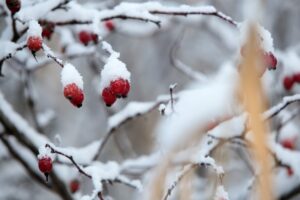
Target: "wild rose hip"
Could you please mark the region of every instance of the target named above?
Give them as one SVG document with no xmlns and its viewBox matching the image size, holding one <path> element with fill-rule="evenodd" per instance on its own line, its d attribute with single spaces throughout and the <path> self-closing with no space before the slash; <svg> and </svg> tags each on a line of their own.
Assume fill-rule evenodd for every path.
<svg viewBox="0 0 300 200">
<path fill-rule="evenodd" d="M 277 65 L 277 60 L 275 56 L 274 57 L 273 53 L 269 52 L 270 53 L 265 53 L 263 54 L 263 58 L 267 68 L 270 70 L 275 70 Z"/>
<path fill-rule="evenodd" d="M 36 52 L 39 51 L 42 47 L 42 38 L 38 36 L 30 36 L 27 40 L 27 44 L 28 50 L 29 48 L 32 52 Z"/>
<path fill-rule="evenodd" d="M 72 180 L 70 183 L 70 191 L 73 193 L 77 192 L 79 190 L 80 186 L 80 185 L 79 181 L 75 179 L 76 180 Z"/>
<path fill-rule="evenodd" d="M 74 83 L 73 83 L 66 85 L 64 88 L 64 96 L 75 106 L 79 108 L 80 106 L 81 108 L 84 99 L 84 95 L 82 89 L 81 89 Z"/>
<path fill-rule="evenodd" d="M 6 4 L 8 8 L 11 12 L 13 14 L 14 14 L 20 10 L 21 6 L 21 1 L 19 0 L 6 0 Z"/>
<path fill-rule="evenodd" d="M 290 76 L 285 76 L 287 77 L 284 77 L 283 81 L 283 85 L 285 89 L 289 91 L 293 86 L 294 82 L 294 78 Z"/>
<path fill-rule="evenodd" d="M 295 148 L 295 144 L 293 139 L 283 139 L 285 140 L 281 141 L 281 145 L 286 148 L 292 150 Z"/>
<path fill-rule="evenodd" d="M 45 37 L 49 40 L 51 37 L 54 31 L 55 26 L 54 23 L 47 23 L 43 26 L 42 33 L 42 37 Z"/>
<path fill-rule="evenodd" d="M 296 82 L 300 83 L 300 73 L 295 73 L 293 76 L 294 82 Z"/>
<path fill-rule="evenodd" d="M 49 174 L 52 170 L 52 159 L 50 157 L 46 156 L 43 157 L 38 160 L 38 162 L 39 170 L 44 173 L 47 174 Z"/>
<path fill-rule="evenodd" d="M 112 20 L 109 20 L 105 21 L 105 27 L 110 31 L 114 31 L 115 30 L 115 26 Z"/>
<path fill-rule="evenodd" d="M 102 98 L 106 105 L 107 106 L 109 107 L 114 104 L 116 100 L 116 96 L 112 93 L 111 88 L 104 88 L 102 92 Z"/>
<path fill-rule="evenodd" d="M 130 89 L 130 85 L 128 81 L 129 80 L 125 80 L 121 78 L 120 78 L 116 80 L 115 80 L 110 83 L 111 90 L 114 95 L 116 95 L 116 97 L 126 97 Z"/>
<path fill-rule="evenodd" d="M 81 31 L 79 34 L 79 39 L 81 42 L 82 43 L 85 45 L 89 45 L 88 44 L 92 39 L 92 37 L 90 33 L 86 31 Z"/>
</svg>

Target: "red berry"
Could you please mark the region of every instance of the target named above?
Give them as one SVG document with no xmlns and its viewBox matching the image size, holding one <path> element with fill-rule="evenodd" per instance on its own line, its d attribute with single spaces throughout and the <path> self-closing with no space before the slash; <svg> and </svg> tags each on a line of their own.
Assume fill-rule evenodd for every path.
<svg viewBox="0 0 300 200">
<path fill-rule="evenodd" d="M 295 73 L 293 76 L 294 81 L 300 83 L 300 73 Z"/>
<path fill-rule="evenodd" d="M 82 43 L 85 45 L 89 45 L 88 44 L 92 39 L 92 37 L 90 33 L 86 31 L 81 31 L 79 34 L 79 39 L 81 42 Z"/>
<path fill-rule="evenodd" d="M 51 37 L 54 31 L 55 26 L 54 23 L 46 23 L 43 27 L 42 33 L 42 37 L 45 37 L 49 40 Z"/>
<path fill-rule="evenodd" d="M 277 60 L 275 56 L 270 52 L 269 53 L 265 53 L 263 54 L 264 56 L 263 58 L 267 68 L 270 70 L 275 70 L 277 65 Z"/>
<path fill-rule="evenodd" d="M 115 30 L 115 26 L 112 20 L 109 20 L 105 21 L 105 27 L 110 31 L 114 31 Z"/>
<path fill-rule="evenodd" d="M 293 150 L 295 148 L 294 143 L 294 141 L 290 139 L 284 139 L 281 143 L 282 146 L 288 149 Z"/>
<path fill-rule="evenodd" d="M 49 174 L 52 170 L 52 159 L 50 157 L 46 156 L 38 160 L 38 164 L 39 168 L 40 171 L 46 174 Z"/>
<path fill-rule="evenodd" d="M 79 88 L 75 83 L 71 83 L 64 87 L 64 96 L 68 99 L 69 99 L 72 104 L 78 108 L 82 106 L 82 103 L 84 99 L 84 95 L 82 89 Z"/>
<path fill-rule="evenodd" d="M 27 46 L 32 52 L 36 52 L 40 50 L 42 47 L 42 38 L 38 36 L 30 36 L 27 40 Z"/>
<path fill-rule="evenodd" d="M 102 92 L 102 96 L 104 103 L 105 101 L 106 106 L 110 107 L 116 100 L 116 97 L 112 92 L 110 88 L 104 88 Z"/>
<path fill-rule="evenodd" d="M 129 80 L 125 80 L 121 78 L 118 79 L 113 81 L 110 84 L 111 89 L 113 93 L 114 94 L 118 97 L 126 97 L 130 89 L 130 85 L 128 81 Z"/>
<path fill-rule="evenodd" d="M 293 168 L 288 167 L 287 170 L 287 172 L 288 176 L 292 176 L 294 173 L 292 169 Z"/>
<path fill-rule="evenodd" d="M 122 95 L 123 98 L 126 98 L 130 90 L 130 84 L 128 80 L 125 81 L 125 86 L 124 93 Z"/>
<path fill-rule="evenodd" d="M 8 8 L 11 12 L 13 14 L 14 14 L 19 11 L 21 7 L 21 3 L 20 0 L 6 0 L 6 4 Z"/>
<path fill-rule="evenodd" d="M 79 181 L 75 179 L 76 180 L 72 180 L 70 183 L 70 191 L 73 193 L 77 192 L 79 190 L 80 186 L 80 185 Z"/>
<path fill-rule="evenodd" d="M 91 36 L 92 39 L 95 44 L 98 44 L 99 40 L 98 38 L 98 34 L 92 33 Z"/>
<path fill-rule="evenodd" d="M 290 90 L 293 86 L 294 82 L 294 78 L 290 76 L 286 76 L 285 78 L 284 76 L 283 85 L 286 90 Z"/>
</svg>

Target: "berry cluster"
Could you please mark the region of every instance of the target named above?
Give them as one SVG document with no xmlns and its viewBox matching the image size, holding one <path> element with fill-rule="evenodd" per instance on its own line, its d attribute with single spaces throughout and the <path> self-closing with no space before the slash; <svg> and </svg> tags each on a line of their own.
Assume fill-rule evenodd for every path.
<svg viewBox="0 0 300 200">
<path fill-rule="evenodd" d="M 63 92 L 65 97 L 75 106 L 79 108 L 81 107 L 83 102 L 84 98 L 83 90 L 79 88 L 77 84 L 73 83 L 72 83 L 65 86 Z"/>
<path fill-rule="evenodd" d="M 84 31 L 80 31 L 78 37 L 79 35 L 79 38 L 80 42 L 86 46 L 91 42 L 94 42 L 92 43 L 97 44 L 99 41 L 98 36 L 97 34 L 86 31 L 82 30 Z"/>
<path fill-rule="evenodd" d="M 106 106 L 111 107 L 109 106 L 113 105 L 117 98 L 126 98 L 128 94 L 130 89 L 130 85 L 129 81 L 122 78 L 118 78 L 118 79 L 111 81 L 109 87 L 104 88 L 102 92 L 102 98 L 106 105 Z"/>
<path fill-rule="evenodd" d="M 295 148 L 295 144 L 293 139 L 285 139 L 281 141 L 281 145 L 285 148 L 290 150 L 294 150 Z M 291 167 L 287 167 L 287 172 L 288 176 L 292 176 L 294 173 L 292 168 Z"/>
<path fill-rule="evenodd" d="M 289 91 L 290 90 L 291 90 L 295 82 L 296 83 L 300 83 L 300 73 L 295 73 L 295 74 L 287 76 L 284 77 L 283 81 L 283 85 L 285 89 Z"/>
<path fill-rule="evenodd" d="M 6 4 L 12 15 L 13 15 L 18 12 L 21 8 L 21 1 L 19 0 L 6 0 Z"/>
<path fill-rule="evenodd" d="M 81 107 L 84 99 L 83 86 L 83 82 L 82 78 L 80 74 L 74 66 L 68 63 L 66 64 L 65 64 L 61 72 L 61 80 L 63 87 L 63 91 L 65 98 L 66 98 L 75 106 L 79 108 Z"/>
</svg>

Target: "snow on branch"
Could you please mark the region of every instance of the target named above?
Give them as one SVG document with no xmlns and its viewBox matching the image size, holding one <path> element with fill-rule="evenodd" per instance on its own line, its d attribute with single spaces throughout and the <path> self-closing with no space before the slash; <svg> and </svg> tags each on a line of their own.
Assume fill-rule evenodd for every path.
<svg viewBox="0 0 300 200">
<path fill-rule="evenodd" d="M 264 119 L 268 119 L 272 118 L 282 111 L 284 109 L 289 105 L 296 102 L 300 101 L 300 94 L 295 94 L 297 95 L 288 96 L 284 97 L 282 101 L 278 104 L 274 106 L 264 113 Z"/>
<path fill-rule="evenodd" d="M 108 119 L 108 126 L 107 131 L 98 150 L 98 153 L 94 156 L 95 161 L 100 155 L 105 145 L 108 141 L 108 140 L 113 133 L 124 124 L 133 119 L 137 117 L 148 113 L 152 111 L 157 108 L 161 103 L 165 103 L 169 101 L 170 97 L 167 95 L 162 95 L 164 96 L 159 96 L 156 101 L 150 102 L 131 102 L 122 110 Z"/>
<path fill-rule="evenodd" d="M 2 75 L 2 66 L 5 60 L 12 58 L 16 53 L 17 52 L 22 50 L 28 46 L 25 43 L 17 44 L 13 42 L 7 41 L 0 41 L 0 46 L 2 47 L 0 51 L 0 75 Z"/>
<path fill-rule="evenodd" d="M 94 186 L 94 190 L 92 195 L 90 197 L 94 197 L 99 194 L 98 193 L 102 192 L 102 183 L 111 183 L 115 182 L 117 183 L 121 183 L 132 188 L 134 188 L 140 190 L 142 186 L 141 185 L 139 181 L 135 180 L 131 180 L 124 176 L 120 174 L 121 172 L 119 165 L 115 162 L 111 162 L 113 161 L 107 163 L 95 162 L 88 166 L 83 168 L 83 167 L 78 164 L 75 160 L 70 149 L 62 148 L 55 147 L 54 145 L 46 144 L 45 147 L 51 149 L 51 153 L 57 154 L 62 156 L 70 160 L 70 161 L 78 171 L 81 174 L 92 180 Z"/>
</svg>

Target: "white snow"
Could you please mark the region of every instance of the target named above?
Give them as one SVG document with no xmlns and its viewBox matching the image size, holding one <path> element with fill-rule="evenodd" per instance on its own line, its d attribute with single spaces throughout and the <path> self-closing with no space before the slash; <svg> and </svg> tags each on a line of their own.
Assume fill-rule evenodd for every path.
<svg viewBox="0 0 300 200">
<path fill-rule="evenodd" d="M 6 101 L 1 91 L 0 92 L 0 113 L 4 115 L 6 120 L 10 123 L 14 125 L 19 132 L 23 134 L 24 138 L 25 137 L 32 142 L 34 146 L 38 148 L 43 145 L 47 143 L 48 143 L 48 139 L 44 136 L 35 131 L 22 116 L 15 112 L 11 105 Z"/>
<path fill-rule="evenodd" d="M 223 185 L 219 185 L 217 188 L 216 193 L 214 199 L 215 200 L 229 200 L 229 198 L 228 194 L 225 190 Z"/>
<path fill-rule="evenodd" d="M 66 63 L 63 68 L 61 72 L 61 82 L 63 86 L 64 87 L 68 85 L 69 84 L 75 83 L 79 88 L 83 90 L 83 81 L 82 77 L 75 67 L 71 64 L 70 63 Z"/>
<path fill-rule="evenodd" d="M 54 145 L 50 145 L 54 148 L 58 151 L 59 151 L 69 156 L 72 156 L 74 160 L 82 165 L 86 165 L 90 164 L 93 160 L 94 155 L 96 154 L 98 150 L 101 143 L 100 141 L 94 141 L 84 147 L 55 147 Z M 58 159 L 65 162 L 69 162 L 70 161 L 66 158 L 61 156 L 60 155 Z"/>
<path fill-rule="evenodd" d="M 31 20 L 29 23 L 29 27 L 27 33 L 27 38 L 32 37 L 30 36 L 39 37 L 41 38 L 42 36 L 41 37 L 42 31 L 42 29 L 38 22 L 35 20 Z"/>
<path fill-rule="evenodd" d="M 109 87 L 109 86 L 111 82 L 120 78 L 127 80 L 130 82 L 130 78 L 131 74 L 130 73 L 127 69 L 125 63 L 124 63 L 121 61 L 119 59 L 120 54 L 116 52 L 112 49 L 111 45 L 104 41 L 103 44 L 103 49 L 109 52 L 110 53 L 110 57 L 108 58 L 106 63 L 103 68 L 101 72 L 101 79 L 100 84 L 101 92 L 104 88 Z"/>
<path fill-rule="evenodd" d="M 13 42 L 8 41 L 4 40 L 0 40 L 0 46 L 3 48 L 0 48 L 0 60 L 9 55 L 9 54 L 14 55 L 16 51 L 17 48 L 21 46 L 20 45 Z"/>
<path fill-rule="evenodd" d="M 55 154 L 51 153 L 51 149 L 47 147 L 44 146 L 46 145 L 41 145 L 43 146 L 40 146 L 39 150 L 38 159 L 43 159 L 41 158 L 47 157 L 51 158 L 52 162 L 54 160 L 55 156 Z"/>
<path fill-rule="evenodd" d="M 179 142 L 184 140 L 184 138 L 188 138 L 190 134 L 196 130 L 204 127 L 220 117 L 231 116 L 239 109 L 238 103 L 236 102 L 235 95 L 238 76 L 237 72 L 232 66 L 224 65 L 216 77 L 212 78 L 205 84 L 199 85 L 198 89 L 194 89 L 189 91 L 180 92 L 178 101 L 174 105 L 175 113 L 169 117 L 163 119 L 157 127 L 157 140 L 160 146 L 167 149 Z"/>
</svg>

